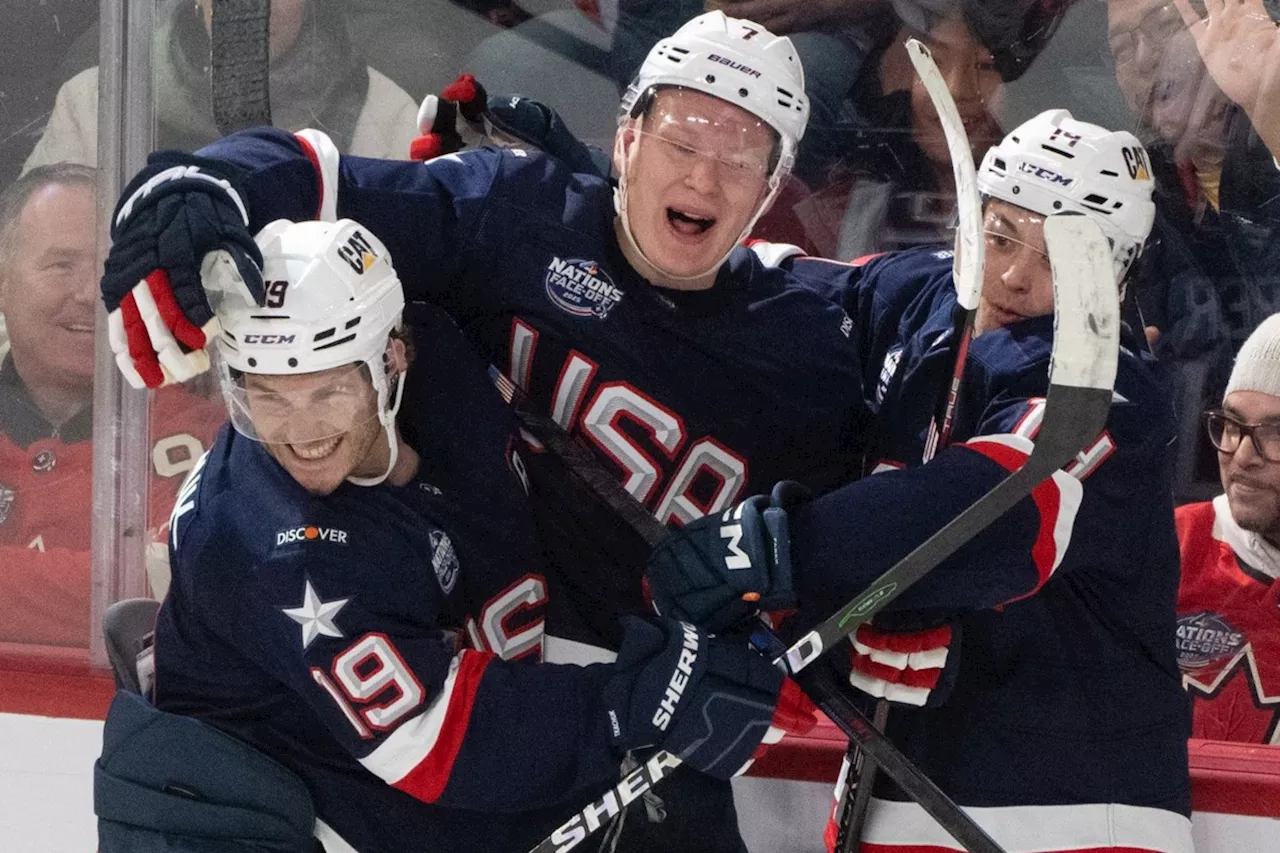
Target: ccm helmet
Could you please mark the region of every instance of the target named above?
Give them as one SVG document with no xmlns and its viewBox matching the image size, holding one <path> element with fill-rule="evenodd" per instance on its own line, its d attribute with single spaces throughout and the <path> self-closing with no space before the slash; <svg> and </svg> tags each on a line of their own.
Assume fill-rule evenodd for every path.
<svg viewBox="0 0 1280 853">
<path fill-rule="evenodd" d="M 390 471 L 396 456 L 394 421 L 400 402 L 404 373 L 399 373 L 394 395 L 389 387 L 385 359 L 390 333 L 399 325 L 404 305 L 403 291 L 386 248 L 373 234 L 357 223 L 346 219 L 335 222 L 277 220 L 267 225 L 255 238 L 263 256 L 264 302 L 262 306 L 238 304 L 220 309 L 221 333 L 218 342 L 221 383 L 233 424 L 240 433 L 260 441 L 240 381 L 241 374 L 292 375 L 314 373 L 348 365 L 364 365 L 377 397 L 377 415 L 392 445 Z M 374 485 L 386 477 L 369 479 L 351 478 L 359 485 Z"/>
<path fill-rule="evenodd" d="M 1074 119 L 1066 109 L 1048 110 L 1021 124 L 987 152 L 976 177 L 980 192 L 1045 216 L 1066 211 L 1084 213 L 1098 222 L 1111 243 L 1117 282 L 1121 283 L 1135 259 L 1139 256 L 1153 224 L 1155 209 L 1152 199 L 1154 185 L 1149 158 L 1141 143 L 1129 132 L 1113 131 Z"/>
<path fill-rule="evenodd" d="M 789 38 L 775 35 L 751 21 L 728 17 L 718 9 L 693 18 L 651 49 L 621 101 L 620 122 L 646 109 L 654 91 L 665 86 L 676 86 L 699 91 L 738 106 L 762 120 L 777 133 L 780 145 L 773 181 L 776 185 L 790 171 L 810 114 L 801 62 Z"/>
</svg>

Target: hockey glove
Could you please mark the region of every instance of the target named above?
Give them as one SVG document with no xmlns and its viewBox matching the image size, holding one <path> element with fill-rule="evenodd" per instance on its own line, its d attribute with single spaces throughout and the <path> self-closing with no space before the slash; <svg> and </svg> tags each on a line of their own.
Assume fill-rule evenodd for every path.
<svg viewBox="0 0 1280 853">
<path fill-rule="evenodd" d="M 410 152 L 411 160 L 427 160 L 465 148 L 492 145 L 499 147 L 531 147 L 539 149 L 563 161 L 572 171 L 608 178 L 610 167 L 608 157 L 601 151 L 580 141 L 570 132 L 556 112 L 538 101 L 518 95 L 502 95 L 488 96 L 483 86 L 470 74 L 462 74 L 438 95 L 428 95 L 421 104 L 418 116 L 420 136 L 411 143 Z"/>
<path fill-rule="evenodd" d="M 937 707 L 945 701 L 954 685 L 959 666 L 960 624 L 943 625 L 922 631 L 883 631 L 864 623 L 850 638 L 852 642 L 850 684 L 865 693 L 898 704 L 918 707 Z"/>
<path fill-rule="evenodd" d="M 771 497 L 755 496 L 723 512 L 698 519 L 672 533 L 655 548 L 648 562 L 647 578 L 655 606 L 660 613 L 697 624 L 713 632 L 723 631 L 762 611 L 789 609 L 794 606 L 787 511 L 808 497 L 808 491 L 795 482 L 783 481 L 776 485 Z"/>
<path fill-rule="evenodd" d="M 628 616 L 623 643 L 604 694 L 613 745 L 623 751 L 656 745 L 679 757 L 686 765 L 722 780 L 744 772 L 763 745 L 778 741 L 786 732 L 805 734 L 816 722 L 816 709 L 798 687 L 744 642 L 711 637 L 689 624 L 667 619 L 651 622 Z"/>
<path fill-rule="evenodd" d="M 112 242 L 101 283 L 102 298 L 109 315 L 109 339 L 121 371 L 134 387 L 155 387 L 187 380 L 210 367 L 206 348 L 221 330 L 213 309 L 225 298 L 260 304 L 262 299 L 261 254 L 250 232 L 245 204 L 219 164 L 179 152 L 169 151 L 152 154 L 147 165 L 125 189 L 114 216 L 111 231 Z M 209 281 L 209 294 L 201 278 Z"/>
</svg>

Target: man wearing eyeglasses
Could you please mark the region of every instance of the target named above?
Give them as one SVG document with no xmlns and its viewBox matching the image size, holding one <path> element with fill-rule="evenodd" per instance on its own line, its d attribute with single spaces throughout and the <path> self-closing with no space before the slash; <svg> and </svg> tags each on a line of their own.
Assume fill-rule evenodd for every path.
<svg viewBox="0 0 1280 853">
<path fill-rule="evenodd" d="M 1177 645 L 1184 686 L 1194 698 L 1194 737 L 1280 744 L 1280 424 L 1280 314 L 1273 314 L 1252 333 L 1236 358 L 1221 408 L 1207 412 L 1205 418 L 1210 440 L 1217 451 L 1224 494 L 1212 501 L 1182 506 L 1176 516 L 1182 563 L 1182 576 L 1179 594 Z"/>
</svg>

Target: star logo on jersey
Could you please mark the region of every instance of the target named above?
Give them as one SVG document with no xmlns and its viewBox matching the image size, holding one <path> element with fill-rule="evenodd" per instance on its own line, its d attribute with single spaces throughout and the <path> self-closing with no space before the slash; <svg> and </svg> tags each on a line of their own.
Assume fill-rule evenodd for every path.
<svg viewBox="0 0 1280 853">
<path fill-rule="evenodd" d="M 621 302 L 624 294 L 611 280 L 595 261 L 579 259 L 564 260 L 554 255 L 548 265 L 545 283 L 546 292 L 553 304 L 573 316 L 605 319 L 614 306 Z"/>
<path fill-rule="evenodd" d="M 342 608 L 348 603 L 349 599 L 343 599 L 326 602 L 320 599 L 308 579 L 305 584 L 303 605 L 296 608 L 282 608 L 283 613 L 301 626 L 302 642 L 304 650 L 320 635 L 339 639 L 345 635 L 336 627 L 333 620 Z"/>
<path fill-rule="evenodd" d="M 0 483 L 0 525 L 3 525 L 7 520 L 15 500 L 16 494 L 14 490 L 5 486 Z"/>
</svg>

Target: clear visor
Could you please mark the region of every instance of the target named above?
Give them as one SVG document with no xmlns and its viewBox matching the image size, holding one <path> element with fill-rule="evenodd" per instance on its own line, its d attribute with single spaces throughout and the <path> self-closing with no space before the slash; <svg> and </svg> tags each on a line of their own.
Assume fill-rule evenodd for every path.
<svg viewBox="0 0 1280 853">
<path fill-rule="evenodd" d="M 984 216 L 983 226 L 986 248 L 986 262 L 988 267 L 1002 269 L 1020 255 L 1029 256 L 1048 273 L 1052 275 L 1047 249 L 1044 242 L 1044 216 L 1010 205 L 1003 205 L 998 211 L 989 207 Z"/>
<path fill-rule="evenodd" d="M 309 374 L 285 375 L 266 375 L 223 372 L 223 389 L 233 426 L 241 434 L 253 440 L 269 444 L 298 444 L 323 440 L 344 434 L 378 417 L 377 393 L 363 363 Z"/>
<path fill-rule="evenodd" d="M 649 113 L 640 120 L 636 128 L 642 146 L 652 148 L 655 155 L 675 171 L 689 171 L 699 166 L 713 168 L 721 181 L 740 185 L 763 185 L 768 183 L 777 160 L 777 135 L 769 125 L 741 108 L 705 94 L 677 89 L 665 89 L 658 92 Z"/>
</svg>

